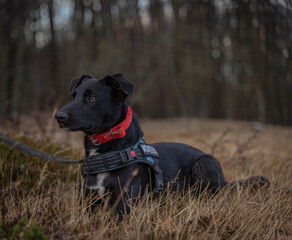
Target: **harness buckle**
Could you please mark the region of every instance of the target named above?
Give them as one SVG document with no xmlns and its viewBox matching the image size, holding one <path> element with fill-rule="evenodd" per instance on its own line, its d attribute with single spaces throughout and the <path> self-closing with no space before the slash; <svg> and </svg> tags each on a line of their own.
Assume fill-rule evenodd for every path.
<svg viewBox="0 0 292 240">
<path fill-rule="evenodd" d="M 123 163 L 127 163 L 129 161 L 129 157 L 127 155 L 126 151 L 121 151 L 120 154 L 121 159 Z"/>
</svg>

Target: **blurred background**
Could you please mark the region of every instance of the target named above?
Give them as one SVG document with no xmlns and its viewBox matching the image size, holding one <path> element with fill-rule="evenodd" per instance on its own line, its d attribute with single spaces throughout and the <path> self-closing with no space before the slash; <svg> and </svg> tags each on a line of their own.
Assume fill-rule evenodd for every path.
<svg viewBox="0 0 292 240">
<path fill-rule="evenodd" d="M 0 0 L 0 115 L 17 122 L 18 116 L 33 112 L 50 111 L 68 101 L 68 87 L 72 78 L 85 73 L 101 78 L 106 75 L 120 72 L 136 84 L 136 91 L 131 98 L 131 103 L 140 117 L 149 118 L 189 117 L 236 119 L 270 123 L 282 125 L 292 125 L 292 4 L 290 0 L 98 0 Z"/>
</svg>

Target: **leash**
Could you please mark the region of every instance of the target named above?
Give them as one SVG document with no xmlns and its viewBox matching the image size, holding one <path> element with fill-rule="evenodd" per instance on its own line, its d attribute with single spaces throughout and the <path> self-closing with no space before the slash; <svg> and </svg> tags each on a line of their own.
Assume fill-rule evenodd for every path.
<svg viewBox="0 0 292 240">
<path fill-rule="evenodd" d="M 159 192 L 164 189 L 164 185 L 163 181 L 162 172 L 158 164 L 159 159 L 159 155 L 156 150 L 152 146 L 145 144 L 142 139 L 135 145 L 122 151 L 111 152 L 85 158 L 79 161 L 72 160 L 56 156 L 39 151 L 28 146 L 20 143 L 0 133 L 0 140 L 12 146 L 12 148 L 16 148 L 29 155 L 35 157 L 45 160 L 56 162 L 69 163 L 83 163 L 82 170 L 82 174 L 85 175 L 96 174 L 101 172 L 105 172 L 114 170 L 136 163 L 141 163 L 146 165 L 152 168 L 154 172 L 155 180 L 155 192 Z"/>
<path fill-rule="evenodd" d="M 16 141 L 0 133 L 0 141 L 2 141 L 10 145 L 14 148 L 16 148 L 22 151 L 31 156 L 36 157 L 41 159 L 55 162 L 70 163 L 82 163 L 83 160 L 77 161 L 64 158 L 56 156 L 39 151 L 23 144 L 19 143 Z"/>
</svg>

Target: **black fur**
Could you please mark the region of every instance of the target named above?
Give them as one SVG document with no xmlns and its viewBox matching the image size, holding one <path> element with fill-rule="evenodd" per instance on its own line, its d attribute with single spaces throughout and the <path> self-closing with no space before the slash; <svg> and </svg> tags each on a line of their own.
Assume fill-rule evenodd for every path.
<svg viewBox="0 0 292 240">
<path fill-rule="evenodd" d="M 79 130 L 89 134 L 101 133 L 105 132 L 125 119 L 129 102 L 125 99 L 133 93 L 135 86 L 121 74 L 117 74 L 100 79 L 95 79 L 89 75 L 82 75 L 81 77 L 73 79 L 70 88 L 70 94 L 72 101 L 67 105 L 57 112 L 56 117 L 60 126 L 68 130 L 75 131 Z M 228 184 L 225 180 L 220 164 L 216 158 L 190 146 L 181 143 L 163 142 L 152 144 L 160 155 L 159 166 L 163 172 L 164 185 L 167 186 L 170 182 L 173 190 L 188 188 L 198 182 L 202 190 L 206 188 L 214 192 Z M 138 168 L 139 173 L 130 184 L 127 191 L 117 205 L 117 209 L 123 213 L 129 211 L 129 206 L 125 203 L 129 200 L 134 201 L 145 192 L 154 188 L 152 175 L 147 166 L 140 164 L 136 164 L 109 172 L 109 176 L 104 181 L 102 185 L 106 191 L 111 193 L 110 203 L 113 204 L 120 194 L 124 186 L 130 177 L 134 169 Z M 143 137 L 143 133 L 139 126 L 137 118 L 134 114 L 130 127 L 126 131 L 126 136 L 122 138 L 109 141 L 97 146 L 93 145 L 90 139 L 86 135 L 85 144 L 86 156 L 88 157 L 90 152 L 94 150 L 98 153 L 121 150 L 134 145 L 139 139 Z M 93 188 L 98 185 L 98 180 L 97 175 L 89 175 L 85 177 L 86 182 L 85 186 L 86 194 Z M 267 179 L 260 177 L 253 177 L 248 180 L 240 182 L 241 185 L 263 183 L 268 183 Z"/>
</svg>

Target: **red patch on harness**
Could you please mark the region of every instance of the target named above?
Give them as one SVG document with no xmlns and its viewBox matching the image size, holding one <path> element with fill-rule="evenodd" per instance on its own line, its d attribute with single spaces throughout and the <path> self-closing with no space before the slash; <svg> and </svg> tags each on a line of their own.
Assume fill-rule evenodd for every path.
<svg viewBox="0 0 292 240">
<path fill-rule="evenodd" d="M 134 151 L 131 151 L 130 154 L 132 157 L 136 157 L 134 156 L 136 155 Z"/>
</svg>

